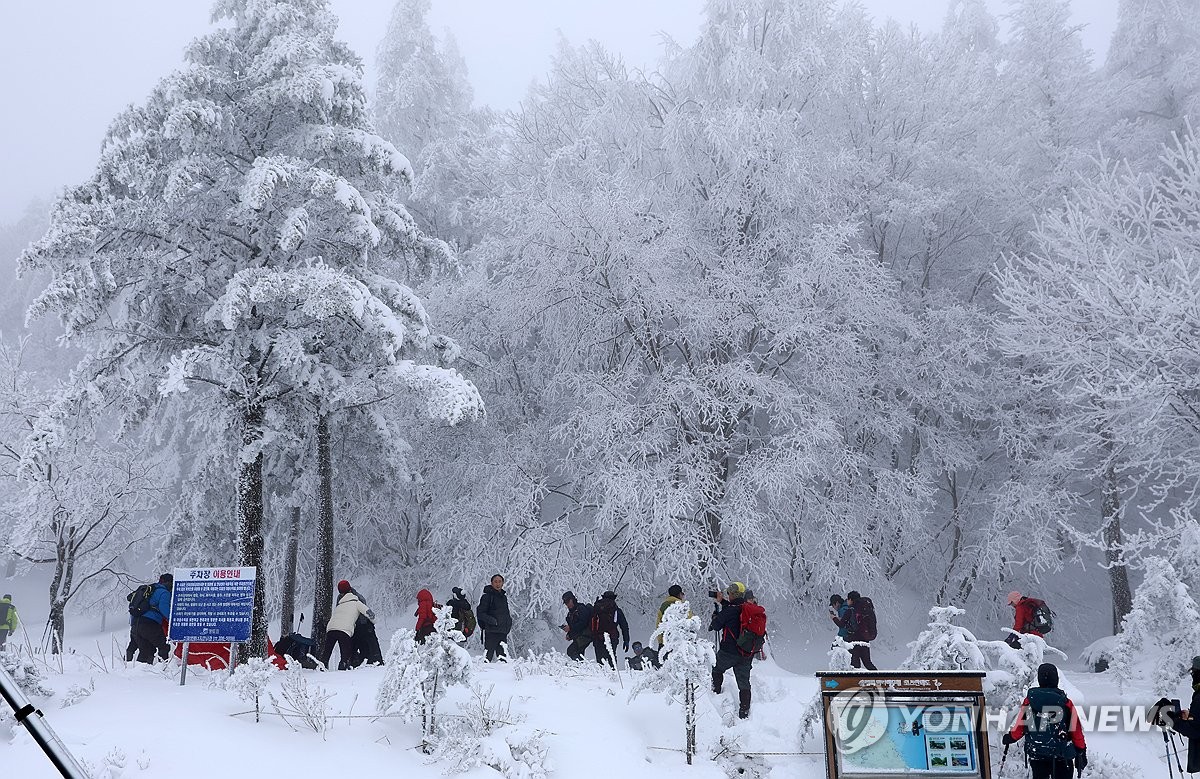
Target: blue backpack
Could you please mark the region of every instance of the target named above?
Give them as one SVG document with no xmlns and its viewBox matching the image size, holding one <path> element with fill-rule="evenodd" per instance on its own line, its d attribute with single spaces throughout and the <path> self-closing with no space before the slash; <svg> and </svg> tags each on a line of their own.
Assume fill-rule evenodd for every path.
<svg viewBox="0 0 1200 779">
<path fill-rule="evenodd" d="M 1039 687 L 1028 691 L 1029 704 L 1024 737 L 1025 753 L 1030 760 L 1049 760 L 1070 761 L 1076 757 L 1076 749 L 1070 736 L 1068 717 L 1070 712 L 1067 706 L 1068 699 L 1062 689 Z"/>
</svg>

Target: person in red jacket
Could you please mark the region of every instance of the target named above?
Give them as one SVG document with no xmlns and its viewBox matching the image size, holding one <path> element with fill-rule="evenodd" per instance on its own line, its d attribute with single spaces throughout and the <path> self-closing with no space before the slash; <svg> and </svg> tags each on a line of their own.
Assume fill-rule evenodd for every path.
<svg viewBox="0 0 1200 779">
<path fill-rule="evenodd" d="M 418 607 L 415 613 L 417 619 L 416 626 L 416 639 L 418 643 L 424 643 L 426 638 L 434 632 L 434 625 L 436 621 L 435 609 L 440 608 L 439 604 L 435 603 L 431 591 L 422 588 L 417 595 Z"/>
<path fill-rule="evenodd" d="M 1072 702 L 1059 687 L 1059 674 L 1057 666 L 1044 662 L 1037 670 L 1038 687 L 1030 689 L 1023 701 L 1012 729 L 1002 737 L 1005 750 L 1012 744 L 1024 738 L 1026 755 L 1033 779 L 1071 779 L 1074 768 L 1081 772 L 1087 765 L 1086 744 L 1080 722 Z"/>
<path fill-rule="evenodd" d="M 1007 601 L 1010 606 L 1014 608 L 1014 619 L 1013 630 L 1019 633 L 1030 634 L 1043 637 L 1043 633 L 1036 629 L 1034 622 L 1035 613 L 1038 607 L 1045 604 L 1040 599 L 1026 597 L 1017 591 L 1009 593 Z M 1019 637 L 1010 634 L 1005 641 L 1018 650 L 1021 646 Z"/>
</svg>

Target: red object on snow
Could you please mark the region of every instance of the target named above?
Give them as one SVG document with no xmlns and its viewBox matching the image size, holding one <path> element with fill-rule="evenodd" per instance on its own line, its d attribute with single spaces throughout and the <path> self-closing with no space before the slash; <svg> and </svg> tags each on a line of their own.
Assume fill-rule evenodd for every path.
<svg viewBox="0 0 1200 779">
<path fill-rule="evenodd" d="M 188 664 L 205 667 L 209 670 L 221 670 L 229 668 L 230 652 L 230 645 L 226 643 L 189 642 Z M 268 636 L 267 643 L 268 655 L 274 665 L 282 670 L 286 670 L 286 661 L 274 652 L 274 646 Z M 177 643 L 174 650 L 175 657 L 182 659 L 183 643 Z"/>
</svg>

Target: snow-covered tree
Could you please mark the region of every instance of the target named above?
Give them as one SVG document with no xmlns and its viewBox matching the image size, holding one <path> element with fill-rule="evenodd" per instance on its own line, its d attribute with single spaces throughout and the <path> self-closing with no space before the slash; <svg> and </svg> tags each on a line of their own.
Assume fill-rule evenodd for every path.
<svg viewBox="0 0 1200 779">
<path fill-rule="evenodd" d="M 1144 561 L 1145 577 L 1134 594 L 1132 611 L 1123 620 L 1112 655 L 1111 669 L 1121 682 L 1129 683 L 1148 670 L 1156 695 L 1172 695 L 1182 679 L 1186 677 L 1200 642 L 1200 611 L 1190 589 L 1181 579 L 1174 566 L 1165 558 L 1148 558 Z M 1152 665 L 1149 669 L 1143 667 L 1148 663 Z"/>
<path fill-rule="evenodd" d="M 186 431 L 228 454 L 237 477 L 237 546 L 240 565 L 261 566 L 263 558 L 263 461 L 287 440 L 279 425 L 291 408 L 308 408 L 317 417 L 400 393 L 416 394 L 429 414 L 451 423 L 479 414 L 482 401 L 473 386 L 444 365 L 458 355 L 453 341 L 433 334 L 421 301 L 399 280 L 453 263 L 445 243 L 424 236 L 398 198 L 413 175 L 408 159 L 376 134 L 369 118 L 360 59 L 334 38 L 336 21 L 322 0 L 221 0 L 213 15 L 224 24 L 187 47 L 185 66 L 156 85 L 147 101 L 116 118 L 105 140 L 95 175 L 56 202 L 49 232 L 22 256 L 25 268 L 48 268 L 53 278 L 29 314 L 58 313 L 69 340 L 85 349 L 63 407 L 113 405 L 126 425 L 158 426 L 186 408 Z M 260 577 L 251 652 L 265 653 L 266 618 Z M 40 431 L 40 443 L 58 437 L 61 418 Z"/>
<path fill-rule="evenodd" d="M 399 629 L 393 636 L 385 664 L 386 670 L 377 695 L 377 712 L 382 715 L 398 709 L 405 721 L 414 721 L 419 715 L 422 725 L 422 742 L 426 751 L 437 731 L 436 707 L 451 686 L 469 685 L 473 677 L 471 657 L 461 645 L 462 633 L 453 627 L 456 623 L 449 605 L 436 610 L 434 632 L 425 638 L 424 643 L 417 644 L 413 630 Z"/>
<path fill-rule="evenodd" d="M 240 699 L 255 706 L 255 722 L 260 721 L 260 701 L 262 695 L 278 672 L 277 668 L 271 658 L 260 658 L 254 657 L 237 666 L 232 674 L 224 684 L 225 689 L 233 693 Z"/>
<path fill-rule="evenodd" d="M 712 643 L 702 628 L 700 616 L 691 615 L 691 607 L 687 601 L 674 603 L 664 612 L 662 620 L 650 641 L 662 637 L 663 643 L 660 655 L 663 659 L 662 668 L 638 676 L 630 694 L 630 701 L 646 689 L 665 693 L 677 700 L 682 700 L 685 723 L 685 752 L 687 763 L 691 764 L 696 751 L 696 693 L 710 683 L 712 669 L 715 664 L 715 654 Z"/>
<path fill-rule="evenodd" d="M 899 666 L 905 670 L 985 670 L 986 661 L 975 637 L 969 630 L 953 623 L 954 619 L 967 613 L 962 609 L 951 606 L 934 606 L 929 613 L 931 620 L 928 626 L 914 641 L 909 643 L 909 657 Z"/>
</svg>

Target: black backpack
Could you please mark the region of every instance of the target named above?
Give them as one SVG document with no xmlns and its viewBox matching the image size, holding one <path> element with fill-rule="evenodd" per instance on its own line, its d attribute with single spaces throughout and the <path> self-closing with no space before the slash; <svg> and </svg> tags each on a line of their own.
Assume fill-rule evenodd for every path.
<svg viewBox="0 0 1200 779">
<path fill-rule="evenodd" d="M 872 600 L 866 597 L 860 597 L 854 602 L 853 609 L 856 626 L 862 641 L 874 641 L 877 637 L 877 627 L 876 616 Z"/>
<path fill-rule="evenodd" d="M 615 634 L 618 630 L 616 618 L 617 610 L 616 600 L 609 598 L 600 598 L 595 603 L 590 627 L 594 636 L 601 633 L 610 634 Z"/>
<path fill-rule="evenodd" d="M 129 603 L 129 612 L 131 616 L 138 617 L 144 616 L 151 608 L 150 600 L 153 590 L 153 584 L 140 585 L 126 597 Z"/>
<path fill-rule="evenodd" d="M 1044 635 L 1050 632 L 1053 628 L 1053 612 L 1044 601 L 1036 599 L 1032 599 L 1034 606 L 1034 610 L 1030 622 L 1027 624 L 1025 632 L 1035 632 Z"/>
<path fill-rule="evenodd" d="M 1029 704 L 1025 726 L 1024 742 L 1025 752 L 1029 759 L 1071 761 L 1076 755 L 1076 749 L 1071 739 L 1067 720 L 1068 714 L 1066 694 L 1061 689 L 1040 687 L 1029 690 L 1028 696 Z"/>
</svg>

